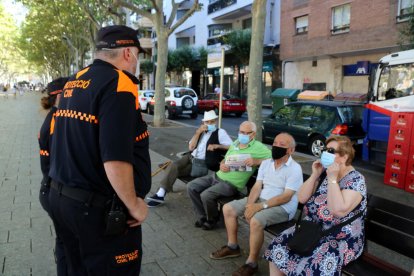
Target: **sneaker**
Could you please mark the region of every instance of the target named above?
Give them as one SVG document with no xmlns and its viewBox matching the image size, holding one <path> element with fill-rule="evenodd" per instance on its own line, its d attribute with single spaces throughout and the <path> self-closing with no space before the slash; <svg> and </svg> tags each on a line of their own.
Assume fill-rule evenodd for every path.
<svg viewBox="0 0 414 276">
<path fill-rule="evenodd" d="M 232 276 L 249 276 L 253 275 L 258 272 L 258 265 L 254 268 L 248 264 L 245 264 L 242 266 L 237 270 L 232 273 Z"/>
<path fill-rule="evenodd" d="M 156 194 L 152 195 L 154 196 L 148 197 L 147 198 L 148 200 L 157 202 L 162 203 L 164 203 L 164 197 L 161 197 Z"/>
<path fill-rule="evenodd" d="M 218 250 L 210 254 L 210 258 L 215 260 L 219 260 L 228 258 L 232 258 L 241 256 L 241 252 L 239 247 L 236 249 L 232 249 L 225 245 Z"/>
<path fill-rule="evenodd" d="M 150 207 L 156 207 L 164 203 L 164 197 L 160 197 L 156 194 L 152 195 L 154 196 L 148 197 L 146 198 L 150 201 L 147 202 L 147 206 Z"/>
<path fill-rule="evenodd" d="M 194 226 L 198 228 L 201 228 L 206 221 L 206 218 L 201 218 L 195 222 Z"/>
</svg>

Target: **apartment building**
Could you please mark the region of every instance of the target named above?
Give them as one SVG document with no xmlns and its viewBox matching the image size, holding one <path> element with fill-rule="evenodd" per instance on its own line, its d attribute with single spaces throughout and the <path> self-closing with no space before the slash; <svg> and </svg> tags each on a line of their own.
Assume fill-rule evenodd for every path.
<svg viewBox="0 0 414 276">
<path fill-rule="evenodd" d="M 138 34 L 140 43 L 142 48 L 147 52 L 142 54 L 141 52 L 139 62 L 146 60 L 152 61 L 152 57 L 153 43 L 152 41 L 153 25 L 152 21 L 148 18 L 137 15 L 136 14 L 133 23 L 129 23 L 133 26 L 132 27 L 139 30 Z M 153 75 L 147 75 L 139 71 L 139 76 L 140 82 L 139 88 L 142 90 L 150 89 L 154 87 L 154 80 Z M 139 70 L 139 65 L 137 69 Z"/>
<path fill-rule="evenodd" d="M 169 49 L 175 49 L 185 45 L 196 47 L 204 46 L 212 52 L 220 48 L 222 43 L 220 38 L 232 31 L 236 30 L 249 29 L 252 25 L 252 17 L 251 13 L 253 0 L 200 0 L 203 7 L 179 27 L 175 31 L 169 38 Z M 280 39 L 280 0 L 267 0 L 267 10 L 264 42 L 263 95 L 264 103 L 270 103 L 270 93 L 277 87 L 281 87 L 280 70 L 280 65 L 278 54 Z M 248 68 L 239 64 L 232 59 L 230 51 L 226 51 L 226 60 L 224 72 L 225 76 L 223 91 L 246 98 L 247 92 L 247 72 Z M 184 85 L 190 86 L 202 95 L 213 92 L 214 86 L 220 82 L 220 67 L 210 59 L 206 70 L 202 70 L 198 72 L 183 72 Z M 177 12 L 176 20 L 180 19 L 191 6 L 194 0 L 188 0 L 182 2 Z M 171 9 L 171 5 L 170 1 L 165 1 L 164 13 L 169 16 Z"/>
<path fill-rule="evenodd" d="M 378 62 L 379 58 L 392 52 L 400 50 L 399 41 L 399 30 L 404 27 L 413 0 L 292 0 L 290 1 L 282 1 L 281 10 L 281 37 L 280 56 L 282 60 L 282 79 L 286 88 L 292 88 L 330 91 L 334 95 L 341 92 L 354 93 L 366 93 L 368 86 L 368 78 L 371 68 Z"/>
</svg>

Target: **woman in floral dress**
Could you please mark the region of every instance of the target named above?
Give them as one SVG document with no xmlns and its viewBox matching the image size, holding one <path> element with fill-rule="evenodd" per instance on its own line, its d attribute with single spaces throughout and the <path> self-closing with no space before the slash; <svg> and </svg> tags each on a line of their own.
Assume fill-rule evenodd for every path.
<svg viewBox="0 0 414 276">
<path fill-rule="evenodd" d="M 359 218 L 322 238 L 310 256 L 301 256 L 291 252 L 287 244 L 295 230 L 294 226 L 286 230 L 279 235 L 275 237 L 265 252 L 264 256 L 269 262 L 270 275 L 341 275 L 341 268 L 357 258 L 362 254 L 364 243 L 364 218 L 366 214 L 367 196 L 364 177 L 352 167 L 351 163 L 355 153 L 349 138 L 342 136 L 332 136 L 326 140 L 327 145 L 322 154 L 321 159 L 314 162 L 312 166 L 312 174 L 302 186 L 298 193 L 298 198 L 301 203 L 306 203 L 303 211 L 306 216 L 302 219 L 320 223 L 325 230 L 345 221 L 363 212 Z M 326 167 L 326 176 L 319 188 L 315 191 L 319 182 L 319 178 Z"/>
</svg>

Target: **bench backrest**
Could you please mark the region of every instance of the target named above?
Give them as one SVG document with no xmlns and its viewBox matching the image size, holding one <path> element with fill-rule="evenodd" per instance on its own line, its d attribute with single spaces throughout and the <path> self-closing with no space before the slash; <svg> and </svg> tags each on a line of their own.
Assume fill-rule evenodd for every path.
<svg viewBox="0 0 414 276">
<path fill-rule="evenodd" d="M 405 205 L 372 195 L 368 195 L 368 210 L 365 229 L 367 239 L 378 244 L 388 248 L 403 255 L 413 258 L 414 254 L 414 208 Z"/>
</svg>

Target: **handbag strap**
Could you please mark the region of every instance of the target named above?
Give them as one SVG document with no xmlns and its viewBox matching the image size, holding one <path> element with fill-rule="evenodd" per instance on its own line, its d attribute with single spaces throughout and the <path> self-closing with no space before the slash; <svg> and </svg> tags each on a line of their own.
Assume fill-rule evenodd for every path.
<svg viewBox="0 0 414 276">
<path fill-rule="evenodd" d="M 339 224 L 334 226 L 329 229 L 325 230 L 322 231 L 323 235 L 327 235 L 334 231 L 338 229 L 341 229 L 342 227 L 351 223 L 355 220 L 363 215 L 363 211 L 360 211 L 358 214 L 347 220 Z M 324 171 L 321 175 L 319 179 L 319 183 L 318 184 L 314 194 L 312 196 L 315 194 L 323 182 L 326 177 L 326 171 Z M 299 224 L 302 219 L 302 216 L 303 208 L 302 209 L 300 212 L 299 218 L 296 224 L 296 225 L 300 225 Z"/>
<path fill-rule="evenodd" d="M 319 178 L 319 181 L 314 193 L 313 193 L 311 197 L 315 194 L 323 182 L 326 176 L 326 171 L 322 172 L 322 173 Z M 296 224 L 297 226 L 302 219 L 303 209 L 303 207 L 300 211 L 299 217 L 297 222 Z"/>
<path fill-rule="evenodd" d="M 198 145 L 200 141 L 200 138 L 206 133 L 204 132 L 200 134 L 197 140 L 197 142 L 193 151 L 195 151 L 195 157 L 197 155 L 198 149 Z"/>
<path fill-rule="evenodd" d="M 347 220 L 330 228 L 331 229 L 324 230 L 322 231 L 323 235 L 327 235 L 337 230 L 342 228 L 342 227 L 351 223 L 355 220 L 363 215 L 363 211 L 360 211 L 358 214 Z"/>
</svg>

